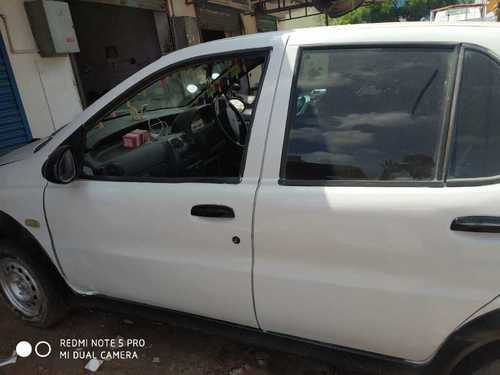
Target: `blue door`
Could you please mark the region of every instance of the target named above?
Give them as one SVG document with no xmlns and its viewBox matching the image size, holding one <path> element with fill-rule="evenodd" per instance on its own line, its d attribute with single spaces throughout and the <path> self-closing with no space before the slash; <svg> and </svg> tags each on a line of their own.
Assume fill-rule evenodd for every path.
<svg viewBox="0 0 500 375">
<path fill-rule="evenodd" d="M 32 140 L 31 134 L 17 88 L 3 40 L 0 35 L 0 155 L 5 153 Z"/>
</svg>

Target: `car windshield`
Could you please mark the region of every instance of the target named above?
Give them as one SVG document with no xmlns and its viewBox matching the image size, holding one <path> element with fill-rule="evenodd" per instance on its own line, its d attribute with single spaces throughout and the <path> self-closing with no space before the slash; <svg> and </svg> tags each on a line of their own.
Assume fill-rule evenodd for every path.
<svg viewBox="0 0 500 375">
<path fill-rule="evenodd" d="M 103 121 L 119 117 L 130 115 L 134 115 L 157 110 L 183 107 L 188 105 L 205 92 L 208 87 L 210 82 L 218 80 L 227 70 L 231 65 L 231 60 L 224 60 L 190 66 L 184 68 L 178 69 L 166 74 L 165 77 L 142 91 L 131 100 L 124 103 L 114 111 L 109 114 Z"/>
</svg>

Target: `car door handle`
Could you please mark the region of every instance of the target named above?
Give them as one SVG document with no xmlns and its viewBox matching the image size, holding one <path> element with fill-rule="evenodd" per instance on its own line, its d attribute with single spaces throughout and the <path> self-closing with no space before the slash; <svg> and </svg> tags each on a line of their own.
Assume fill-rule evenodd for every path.
<svg viewBox="0 0 500 375">
<path fill-rule="evenodd" d="M 200 205 L 196 205 L 192 207 L 191 212 L 191 216 L 209 217 L 220 218 L 234 218 L 235 216 L 234 210 L 230 207 L 222 205 L 206 204 L 202 204 Z"/>
<path fill-rule="evenodd" d="M 476 232 L 485 233 L 500 233 L 500 217 L 490 216 L 466 216 L 464 217 L 459 217 L 454 219 L 451 225 L 451 230 L 456 231 Z"/>
</svg>

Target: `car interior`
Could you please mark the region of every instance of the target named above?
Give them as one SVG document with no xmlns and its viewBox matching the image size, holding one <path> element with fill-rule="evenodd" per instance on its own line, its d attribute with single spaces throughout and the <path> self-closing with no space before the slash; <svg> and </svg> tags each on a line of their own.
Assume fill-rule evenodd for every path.
<svg viewBox="0 0 500 375">
<path fill-rule="evenodd" d="M 267 55 L 261 53 L 237 57 L 226 57 L 172 69 L 158 80 L 125 99 L 100 120 L 87 127 L 84 135 L 83 176 L 93 178 L 107 177 L 128 178 L 221 178 L 240 177 L 242 172 L 242 162 L 251 127 L 252 117 Z"/>
</svg>

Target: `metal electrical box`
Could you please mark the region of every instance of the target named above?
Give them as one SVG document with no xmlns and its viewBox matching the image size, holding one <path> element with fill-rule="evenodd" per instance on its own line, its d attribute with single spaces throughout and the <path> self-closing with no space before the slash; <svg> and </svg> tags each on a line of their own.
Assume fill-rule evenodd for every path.
<svg viewBox="0 0 500 375">
<path fill-rule="evenodd" d="M 51 57 L 58 56 L 70 53 L 76 53 L 80 51 L 69 7 L 67 3 L 61 1 L 45 0 L 29 1 L 24 3 L 30 25 L 41 56 L 44 57 Z"/>
</svg>

